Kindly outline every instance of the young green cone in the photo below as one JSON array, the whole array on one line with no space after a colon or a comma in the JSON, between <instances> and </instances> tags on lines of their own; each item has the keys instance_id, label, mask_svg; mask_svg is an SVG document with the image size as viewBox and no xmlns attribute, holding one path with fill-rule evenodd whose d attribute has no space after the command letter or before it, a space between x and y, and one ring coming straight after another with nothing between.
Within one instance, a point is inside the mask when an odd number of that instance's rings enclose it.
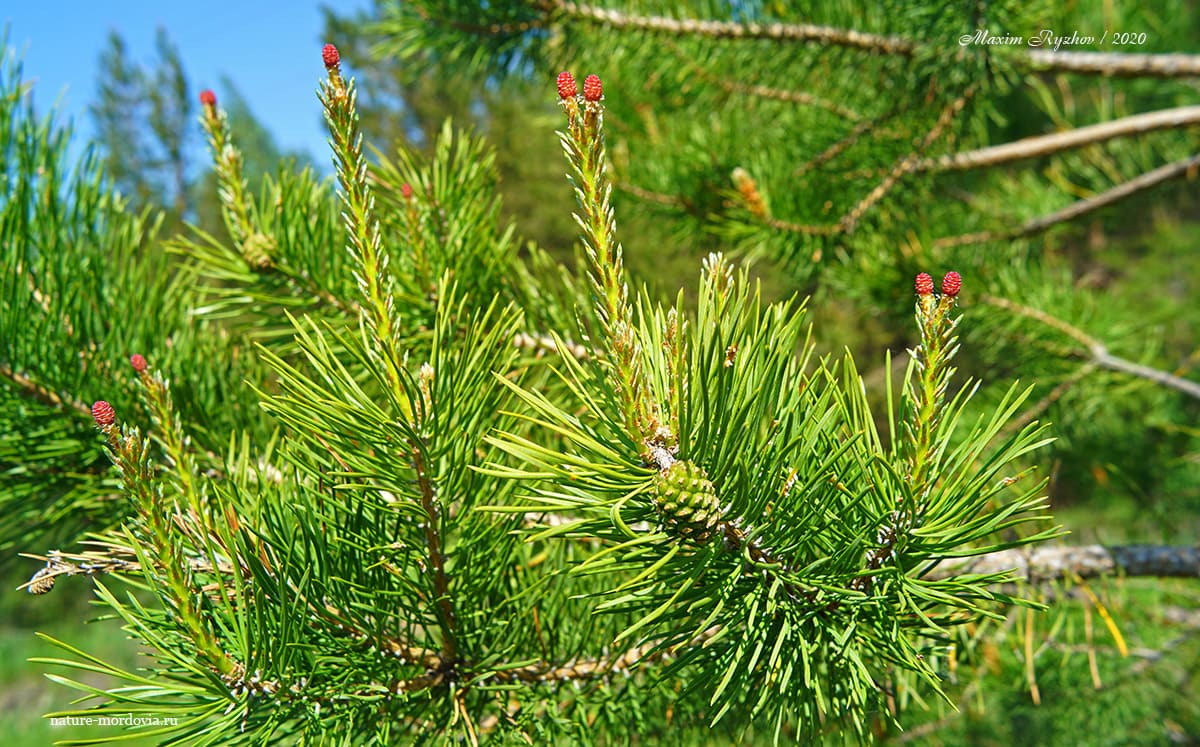
<instances>
[{"instance_id":1,"label":"young green cone","mask_svg":"<svg viewBox=\"0 0 1200 747\"><path fill-rule=\"evenodd\" d=\"M666 470L659 473L655 478L656 504L668 530L698 542L704 542L709 538L720 519L720 506L714 487L703 468L685 460L675 462Z\"/></svg>"}]
</instances>

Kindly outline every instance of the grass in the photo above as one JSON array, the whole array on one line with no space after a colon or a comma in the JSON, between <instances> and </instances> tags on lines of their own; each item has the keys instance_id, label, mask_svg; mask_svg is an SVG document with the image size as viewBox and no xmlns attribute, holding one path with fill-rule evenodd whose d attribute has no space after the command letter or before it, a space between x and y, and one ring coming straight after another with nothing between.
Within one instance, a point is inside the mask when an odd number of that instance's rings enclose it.
<instances>
[{"instance_id":1,"label":"grass","mask_svg":"<svg viewBox=\"0 0 1200 747\"><path fill-rule=\"evenodd\" d=\"M71 704L81 694L48 680L45 667L28 662L33 657L62 657L64 652L33 633L39 631L75 646L101 659L127 667L137 667L139 655L137 644L129 639L116 620L96 620L103 610L90 604L91 590L89 582L83 579L62 579L50 594L35 596L14 589L26 580L31 570L23 565L9 566L1 578L7 591L0 598L0 618L5 621L0 627L0 733L5 736L4 747L44 747L59 741L88 738L93 739L121 734L121 727L79 726L53 726L43 714L78 707ZM80 678L89 684L100 687L112 686L103 676L86 677L60 670L59 674ZM139 746L153 744L150 740L137 739L123 744Z\"/></svg>"},{"instance_id":2,"label":"grass","mask_svg":"<svg viewBox=\"0 0 1200 747\"><path fill-rule=\"evenodd\" d=\"M894 735L888 742L927 745L1073 745L1099 747L1132 745L1193 744L1200 731L1200 700L1196 692L1200 670L1200 622L1195 611L1200 605L1200 590L1193 581L1138 579L1094 582L1087 585L1113 619L1122 643L1103 621L1097 606L1080 587L1062 586L1052 591L1059 599L1049 611L1031 615L1022 610L978 641L972 654L961 659L949 694L960 710L938 703L926 713L907 713L905 720L910 735ZM1027 653L1033 652L1032 665L1027 665Z\"/></svg>"}]
</instances>

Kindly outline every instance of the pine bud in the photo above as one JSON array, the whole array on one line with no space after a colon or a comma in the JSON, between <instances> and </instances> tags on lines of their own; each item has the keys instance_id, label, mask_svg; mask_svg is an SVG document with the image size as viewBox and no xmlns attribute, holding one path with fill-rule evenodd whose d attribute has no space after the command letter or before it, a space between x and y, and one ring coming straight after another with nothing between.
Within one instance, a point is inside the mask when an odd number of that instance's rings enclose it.
<instances>
[{"instance_id":1,"label":"pine bud","mask_svg":"<svg viewBox=\"0 0 1200 747\"><path fill-rule=\"evenodd\" d=\"M30 594L40 595L45 594L51 591L55 584L55 576L51 575L51 569L49 566L39 570L28 582L27 589Z\"/></svg>"},{"instance_id":2,"label":"pine bud","mask_svg":"<svg viewBox=\"0 0 1200 747\"><path fill-rule=\"evenodd\" d=\"M412 185L406 182L401 185L400 190L401 194L404 199L411 199L413 195L413 190Z\"/></svg>"},{"instance_id":3,"label":"pine bud","mask_svg":"<svg viewBox=\"0 0 1200 747\"><path fill-rule=\"evenodd\" d=\"M133 354L130 358L130 363L134 370L139 374L145 371L148 365L146 359L140 354Z\"/></svg>"},{"instance_id":4,"label":"pine bud","mask_svg":"<svg viewBox=\"0 0 1200 747\"><path fill-rule=\"evenodd\" d=\"M326 69L331 69L338 66L340 62L340 56L336 47L332 44L325 44L322 50L322 59Z\"/></svg>"},{"instance_id":5,"label":"pine bud","mask_svg":"<svg viewBox=\"0 0 1200 747\"><path fill-rule=\"evenodd\" d=\"M934 289L933 279L928 273L921 273L916 276L915 284L915 288L918 295L925 296L932 294Z\"/></svg>"},{"instance_id":6,"label":"pine bud","mask_svg":"<svg viewBox=\"0 0 1200 747\"><path fill-rule=\"evenodd\" d=\"M557 76L557 89L560 99L565 99L574 97L577 93L576 81L571 73L564 71Z\"/></svg>"},{"instance_id":7,"label":"pine bud","mask_svg":"<svg viewBox=\"0 0 1200 747\"><path fill-rule=\"evenodd\" d=\"M945 296L954 297L958 294L962 286L962 280L959 272L951 271L944 276L942 283L942 292Z\"/></svg>"},{"instance_id":8,"label":"pine bud","mask_svg":"<svg viewBox=\"0 0 1200 747\"><path fill-rule=\"evenodd\" d=\"M102 400L94 403L91 410L94 419L97 425L103 428L115 424L115 411L112 406L107 402Z\"/></svg>"},{"instance_id":9,"label":"pine bud","mask_svg":"<svg viewBox=\"0 0 1200 747\"><path fill-rule=\"evenodd\" d=\"M602 86L600 78L595 73L587 76L584 82L583 90L584 98L590 102L598 102L602 96Z\"/></svg>"},{"instance_id":10,"label":"pine bud","mask_svg":"<svg viewBox=\"0 0 1200 747\"><path fill-rule=\"evenodd\" d=\"M766 216L767 212L766 205L756 182L744 168L738 167L732 171L732 179L736 188L741 195L746 204L747 209L754 215L761 218Z\"/></svg>"},{"instance_id":11,"label":"pine bud","mask_svg":"<svg viewBox=\"0 0 1200 747\"><path fill-rule=\"evenodd\" d=\"M657 496L656 503L667 528L684 537L703 542L710 538L720 518L720 505L713 486L702 468L686 460L676 461L665 471L658 473L655 479Z\"/></svg>"},{"instance_id":12,"label":"pine bud","mask_svg":"<svg viewBox=\"0 0 1200 747\"><path fill-rule=\"evenodd\" d=\"M217 102L216 94L210 89L200 91L199 98L201 104L206 107L215 107Z\"/></svg>"}]
</instances>

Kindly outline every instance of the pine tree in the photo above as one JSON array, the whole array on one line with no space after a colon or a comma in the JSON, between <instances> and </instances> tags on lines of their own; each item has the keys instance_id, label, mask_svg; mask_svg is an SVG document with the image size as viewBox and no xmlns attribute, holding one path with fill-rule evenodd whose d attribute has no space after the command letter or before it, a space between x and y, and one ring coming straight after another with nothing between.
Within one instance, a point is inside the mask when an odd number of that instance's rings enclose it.
<instances>
[{"instance_id":1,"label":"pine tree","mask_svg":"<svg viewBox=\"0 0 1200 747\"><path fill-rule=\"evenodd\" d=\"M443 125L449 120L457 129L470 129L486 139L494 151L504 218L518 222L523 238L537 244L563 263L573 266L579 261L575 251L576 226L570 216L572 200L562 189L558 143L554 134L560 120L555 105L544 96L544 79L494 76L485 84L431 50L404 57L372 53L392 38L378 23L387 14L387 2L374 2L368 9L341 16L327 9L325 36L338 47L344 63L359 76L361 84L358 105L362 132L367 142L386 152L398 148L430 155ZM673 295L681 283L689 285L696 265L710 251L719 251L722 243L714 239L678 241L670 224L653 217L634 213L623 216L624 230L662 248L666 259L635 254L627 259L631 275L647 282L658 292Z\"/></svg>"},{"instance_id":2,"label":"pine tree","mask_svg":"<svg viewBox=\"0 0 1200 747\"><path fill-rule=\"evenodd\" d=\"M144 72L131 61L128 48L123 38L115 31L109 34L107 47L100 55L96 102L90 108L97 141L105 151L107 170L123 193L141 205L149 203L155 195L161 194L162 186L154 183L151 178L150 162L152 157L147 144L139 131L140 125L147 117L146 110Z\"/></svg>"},{"instance_id":3,"label":"pine tree","mask_svg":"<svg viewBox=\"0 0 1200 747\"><path fill-rule=\"evenodd\" d=\"M368 163L358 121L356 83L342 75L337 48L326 46L320 96L330 134L337 185L285 169L250 192L237 135L214 93L204 92L201 107L229 239L194 229L169 241L187 265L173 276L135 246L153 234L112 192L94 161L64 178L62 133L21 104L19 75L6 69L2 145L19 178L5 181L0 369L13 427L3 455L5 506L25 506L31 497L76 522L80 505L91 509L90 533L28 524L10 542L71 544L36 556L44 565L26 585L34 593L78 591L87 575L100 601L152 655L140 672L122 671L60 641L66 658L40 661L101 704L77 713L179 716L159 733L187 743L612 742L638 735L647 741L788 741L826 737L864 741L906 722L905 704L939 696L963 633L1016 607L1039 607L1013 574L1197 574L1195 558L1166 550L1118 548L1052 565L1039 560L1043 542L1059 533L1046 512L1045 482L1027 467L1050 442L1045 425L1025 416L1031 389L1001 381L1002 393L983 397L955 371L975 277L970 270L933 277L885 263L862 283L908 308L915 290L915 340L903 370L884 357L883 397L871 399L853 353L817 356L803 301L764 302L744 268L715 253L700 268L695 310L630 288L615 216L607 118L622 111L625 86L560 73L561 144L575 193L585 272L572 276L536 249L521 257L514 227L501 223L494 158L480 140L444 127L428 157L402 150ZM745 166L733 179L750 215L778 202ZM106 674L119 682L99 693L81 674ZM116 469L94 468L103 452Z\"/></svg>"},{"instance_id":4,"label":"pine tree","mask_svg":"<svg viewBox=\"0 0 1200 747\"><path fill-rule=\"evenodd\" d=\"M1195 338L1174 328L1197 323L1188 289L1197 283L1186 247L1162 246L1154 231L1135 232L1158 214L1165 225L1194 202L1197 57L1179 53L1200 48L1196 10L1171 3L981 4L894 3L866 13L855 3L509 2L430 1L388 6L368 32L383 38L374 49L383 59L424 55L476 73L479 80L586 67L627 93L609 110L617 138L613 158L618 196L695 237L714 236L749 260L765 257L783 267L789 287L815 293L815 310L847 325L821 347L834 352L858 335L857 351L906 345L911 336L895 309L905 280L926 267L957 267L984 291L970 304L973 375L990 382L1037 378L1031 419L1044 415L1055 422L1057 439L1042 464L1058 464L1055 497L1069 503L1089 494L1129 495L1159 506L1195 500L1195 437L1189 426L1199 389L1185 377L1195 364ZM1135 236L1136 256L1105 246L1106 236ZM1147 421L1151 426L1131 433L1129 418ZM1069 28L1093 39L1072 42ZM863 316L876 320L863 336Z\"/></svg>"},{"instance_id":5,"label":"pine tree","mask_svg":"<svg viewBox=\"0 0 1200 747\"><path fill-rule=\"evenodd\" d=\"M101 54L98 77L97 100L91 108L97 139L104 148L107 169L118 185L137 207L160 206L170 208L167 217L175 229L190 211L190 141L194 138L193 121L195 108L179 51L161 26L155 36L156 65L149 71L132 60L126 43L117 31L110 32L107 49Z\"/></svg>"}]
</instances>

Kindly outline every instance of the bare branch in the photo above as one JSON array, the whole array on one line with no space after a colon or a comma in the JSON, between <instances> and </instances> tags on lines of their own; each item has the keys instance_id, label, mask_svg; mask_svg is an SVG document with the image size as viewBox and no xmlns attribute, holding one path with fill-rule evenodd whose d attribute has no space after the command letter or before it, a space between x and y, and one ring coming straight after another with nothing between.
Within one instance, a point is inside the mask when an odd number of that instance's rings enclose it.
<instances>
[{"instance_id":1,"label":"bare branch","mask_svg":"<svg viewBox=\"0 0 1200 747\"><path fill-rule=\"evenodd\" d=\"M688 55L675 44L669 41L665 45L680 62L697 78L707 81L728 92L766 99L811 106L824 109L856 123L862 118L860 114L844 106L804 91L777 88L746 83L713 74L710 69L695 62L692 56Z\"/></svg>"},{"instance_id":2,"label":"bare branch","mask_svg":"<svg viewBox=\"0 0 1200 747\"><path fill-rule=\"evenodd\" d=\"M793 172L793 176L800 176L830 161L861 140L864 134L872 133L881 125L907 109L905 108L893 108L893 109L877 117L867 120L859 121L850 132L840 140L834 143L812 159L801 165Z\"/></svg>"},{"instance_id":3,"label":"bare branch","mask_svg":"<svg viewBox=\"0 0 1200 747\"><path fill-rule=\"evenodd\" d=\"M1002 241L1025 237L1044 231L1056 225L1110 205L1120 200L1169 180L1193 174L1200 165L1200 154L1184 160L1159 167L1089 198L1078 201L1062 209L1033 220L1012 231L1000 232L987 231L940 238L934 241L934 247L943 248L992 241Z\"/></svg>"},{"instance_id":4,"label":"bare branch","mask_svg":"<svg viewBox=\"0 0 1200 747\"><path fill-rule=\"evenodd\" d=\"M1038 157L1081 146L1103 142L1120 137L1143 134L1157 130L1181 128L1200 124L1200 106L1186 106L1123 117L1115 120L1050 134L1026 138L1013 142L966 152L922 160L913 167L917 171L952 171L987 167L1019 160Z\"/></svg>"},{"instance_id":5,"label":"bare branch","mask_svg":"<svg viewBox=\"0 0 1200 747\"><path fill-rule=\"evenodd\" d=\"M1097 366L1091 362L1086 362L1045 396L1037 402L1025 410L1006 425L1002 432L1006 434L1012 433L1020 430L1033 421L1065 394L1077 383L1093 372Z\"/></svg>"},{"instance_id":6,"label":"bare branch","mask_svg":"<svg viewBox=\"0 0 1200 747\"><path fill-rule=\"evenodd\" d=\"M917 149L897 162L881 183L849 211L838 223L838 229L849 234L867 211L885 197L904 175L912 171L920 156L946 129L978 90L979 86L973 83L957 98L945 107L937 120L918 145Z\"/></svg>"},{"instance_id":7,"label":"bare branch","mask_svg":"<svg viewBox=\"0 0 1200 747\"><path fill-rule=\"evenodd\" d=\"M657 192L643 188L628 182L616 182L614 187L633 195L645 201L668 206L681 208L686 210L689 206L684 198L674 195Z\"/></svg>"},{"instance_id":8,"label":"bare branch","mask_svg":"<svg viewBox=\"0 0 1200 747\"><path fill-rule=\"evenodd\" d=\"M7 365L0 363L0 377L8 379L18 387L24 395L51 407L66 411L72 410L90 417L91 413L90 407L82 402L71 399L51 390L30 377L15 371Z\"/></svg>"},{"instance_id":9,"label":"bare branch","mask_svg":"<svg viewBox=\"0 0 1200 747\"><path fill-rule=\"evenodd\" d=\"M1178 54L1127 54L1073 51L1033 50L1026 55L1029 69L1036 70L1128 77L1200 77L1200 55Z\"/></svg>"},{"instance_id":10,"label":"bare branch","mask_svg":"<svg viewBox=\"0 0 1200 747\"><path fill-rule=\"evenodd\" d=\"M1140 377L1177 390L1194 398L1200 399L1200 384L1173 374L1130 361L1111 354L1102 342L1070 324L1043 311L1010 300L984 294L980 300L986 303L1038 321L1059 331L1077 341L1086 349L1086 353L1094 364L1099 367Z\"/></svg>"},{"instance_id":11,"label":"bare branch","mask_svg":"<svg viewBox=\"0 0 1200 747\"><path fill-rule=\"evenodd\" d=\"M1072 338L1088 349L1102 347L1102 342L1070 324L1041 310L1000 297L985 294L980 297L980 301L1035 320L1060 332Z\"/></svg>"},{"instance_id":12,"label":"bare branch","mask_svg":"<svg viewBox=\"0 0 1200 747\"><path fill-rule=\"evenodd\" d=\"M1014 571L1016 576L1034 583L1075 577L1088 578L1111 575L1200 578L1200 547L1143 545L1112 546L1084 545L1080 546L1041 546L995 552L969 558L943 562L924 574L923 578L939 580L965 574L992 574Z\"/></svg>"},{"instance_id":13,"label":"bare branch","mask_svg":"<svg viewBox=\"0 0 1200 747\"><path fill-rule=\"evenodd\" d=\"M811 24L769 24L725 22L625 14L618 11L559 0L545 0L544 7L580 19L618 29L630 29L673 35L691 35L722 39L742 39L824 44L867 52L911 58L923 50L920 44L908 39ZM1131 54L1033 49L1017 57L1015 62L1031 72L1048 71L1111 76L1182 77L1200 77L1200 55L1174 53L1164 54ZM508 33L512 29L493 27L492 33Z\"/></svg>"},{"instance_id":14,"label":"bare branch","mask_svg":"<svg viewBox=\"0 0 1200 747\"><path fill-rule=\"evenodd\" d=\"M677 19L659 16L638 16L598 7L558 0L548 0L548 6L567 15L618 29L631 29L678 35L691 35L723 39L750 39L824 44L880 53L911 56L915 49L914 43L904 39L861 32L855 30L808 24L773 24L743 23L689 19Z\"/></svg>"},{"instance_id":15,"label":"bare branch","mask_svg":"<svg viewBox=\"0 0 1200 747\"><path fill-rule=\"evenodd\" d=\"M1200 399L1200 384L1174 375L1170 373L1132 362L1110 354L1105 350L1098 350L1093 353L1096 364L1102 367L1143 378L1184 393L1196 399Z\"/></svg>"}]
</instances>

